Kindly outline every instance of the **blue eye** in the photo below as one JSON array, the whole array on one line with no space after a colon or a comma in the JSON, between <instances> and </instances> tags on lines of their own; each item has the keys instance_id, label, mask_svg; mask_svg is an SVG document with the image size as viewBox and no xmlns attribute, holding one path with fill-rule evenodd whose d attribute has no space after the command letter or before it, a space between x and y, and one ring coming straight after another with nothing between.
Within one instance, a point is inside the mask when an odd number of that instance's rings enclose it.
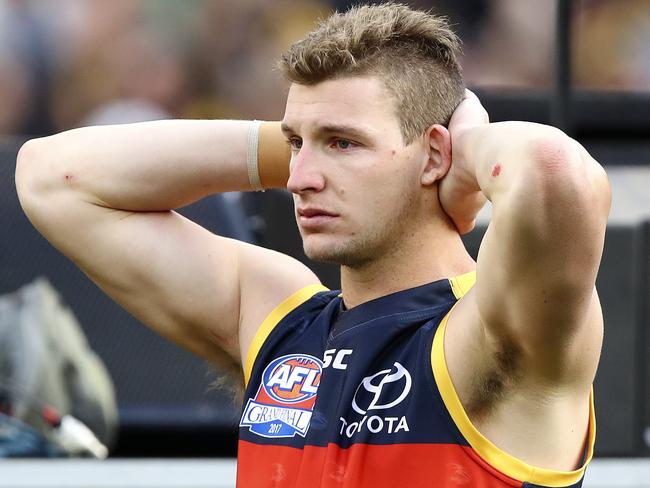
<instances>
[{"instance_id":1,"label":"blue eye","mask_svg":"<svg viewBox=\"0 0 650 488\"><path fill-rule=\"evenodd\" d=\"M335 143L339 149L343 149L344 150L348 149L352 147L352 143L350 141L343 139L337 139Z\"/></svg>"}]
</instances>

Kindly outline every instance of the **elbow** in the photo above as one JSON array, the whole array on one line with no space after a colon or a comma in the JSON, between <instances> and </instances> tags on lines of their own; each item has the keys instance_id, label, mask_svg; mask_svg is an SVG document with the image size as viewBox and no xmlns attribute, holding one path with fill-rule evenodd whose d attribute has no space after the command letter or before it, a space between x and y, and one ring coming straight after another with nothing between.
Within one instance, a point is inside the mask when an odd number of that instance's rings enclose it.
<instances>
[{"instance_id":1,"label":"elbow","mask_svg":"<svg viewBox=\"0 0 650 488\"><path fill-rule=\"evenodd\" d=\"M528 151L533 171L543 189L548 190L579 182L582 175L585 162L580 152L580 147L577 142L555 128L548 127L548 131L530 141Z\"/></svg>"},{"instance_id":2,"label":"elbow","mask_svg":"<svg viewBox=\"0 0 650 488\"><path fill-rule=\"evenodd\" d=\"M39 161L42 157L41 145L38 139L32 139L24 143L19 150L16 161L15 178L15 184L18 197L22 207L26 210L31 196L33 195L38 184L38 173L37 168L40 166Z\"/></svg>"},{"instance_id":3,"label":"elbow","mask_svg":"<svg viewBox=\"0 0 650 488\"><path fill-rule=\"evenodd\" d=\"M58 179L56 177L57 172L53 164L55 150L52 146L50 137L30 140L24 143L20 149L17 156L15 174L15 185L20 204L27 215L31 218L31 214L38 208L43 208L42 201L43 196L50 193Z\"/></svg>"},{"instance_id":4,"label":"elbow","mask_svg":"<svg viewBox=\"0 0 650 488\"><path fill-rule=\"evenodd\" d=\"M572 139L557 129L551 129L548 134L530 142L530 152L535 182L542 194L544 201L554 206L559 206L565 209L569 206L577 210L582 210L596 217L607 219L611 203L611 193L609 181L603 167L589 155L587 151L576 141Z\"/></svg>"}]
</instances>

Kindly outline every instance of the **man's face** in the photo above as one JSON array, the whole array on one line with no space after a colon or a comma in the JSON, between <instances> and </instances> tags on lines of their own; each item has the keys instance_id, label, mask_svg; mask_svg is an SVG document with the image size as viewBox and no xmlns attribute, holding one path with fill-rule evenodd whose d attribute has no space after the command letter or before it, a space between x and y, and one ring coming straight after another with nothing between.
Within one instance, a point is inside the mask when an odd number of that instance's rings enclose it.
<instances>
[{"instance_id":1,"label":"man's face","mask_svg":"<svg viewBox=\"0 0 650 488\"><path fill-rule=\"evenodd\" d=\"M296 217L305 252L310 258L353 267L360 266L393 252L399 252L399 242L406 232L413 232L412 226L416 193L420 185L420 172L426 157L423 141L419 138L409 146L404 145L397 116L394 111L394 101L377 78L367 76L330 80L311 86L293 84L289 92L283 124L283 130L292 148L291 171L287 187L294 195Z\"/></svg>"}]
</instances>

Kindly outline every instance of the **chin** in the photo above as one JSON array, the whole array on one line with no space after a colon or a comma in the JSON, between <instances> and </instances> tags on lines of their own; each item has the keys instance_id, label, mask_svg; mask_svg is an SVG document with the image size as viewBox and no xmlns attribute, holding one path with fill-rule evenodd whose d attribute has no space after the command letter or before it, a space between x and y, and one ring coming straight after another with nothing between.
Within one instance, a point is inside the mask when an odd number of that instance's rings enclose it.
<instances>
[{"instance_id":1,"label":"chin","mask_svg":"<svg viewBox=\"0 0 650 488\"><path fill-rule=\"evenodd\" d=\"M321 235L310 235L303 238L303 249L306 256L310 259L315 261L333 263L338 264L336 257L338 253L336 251L337 247L337 243L330 238L328 239Z\"/></svg>"},{"instance_id":2,"label":"chin","mask_svg":"<svg viewBox=\"0 0 650 488\"><path fill-rule=\"evenodd\" d=\"M343 242L321 236L313 235L303 239L303 249L307 257L313 261L336 264L340 266L356 267L365 263L369 260L361 255L359 247L351 242Z\"/></svg>"}]
</instances>

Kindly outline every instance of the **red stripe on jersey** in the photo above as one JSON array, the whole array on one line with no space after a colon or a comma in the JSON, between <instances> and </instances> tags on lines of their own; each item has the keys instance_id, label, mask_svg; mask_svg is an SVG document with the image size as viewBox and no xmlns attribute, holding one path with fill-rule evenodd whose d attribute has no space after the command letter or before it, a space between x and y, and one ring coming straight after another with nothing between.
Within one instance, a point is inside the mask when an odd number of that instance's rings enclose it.
<instances>
[{"instance_id":1,"label":"red stripe on jersey","mask_svg":"<svg viewBox=\"0 0 650 488\"><path fill-rule=\"evenodd\" d=\"M374 488L417 487L456 488L460 487L491 488L521 487L523 483L502 474L483 461L470 447L452 444L404 444L382 445L357 444L345 449L331 443L328 447L306 446L302 449L283 446L262 445L240 440L239 444L237 484L238 488Z\"/></svg>"}]
</instances>

